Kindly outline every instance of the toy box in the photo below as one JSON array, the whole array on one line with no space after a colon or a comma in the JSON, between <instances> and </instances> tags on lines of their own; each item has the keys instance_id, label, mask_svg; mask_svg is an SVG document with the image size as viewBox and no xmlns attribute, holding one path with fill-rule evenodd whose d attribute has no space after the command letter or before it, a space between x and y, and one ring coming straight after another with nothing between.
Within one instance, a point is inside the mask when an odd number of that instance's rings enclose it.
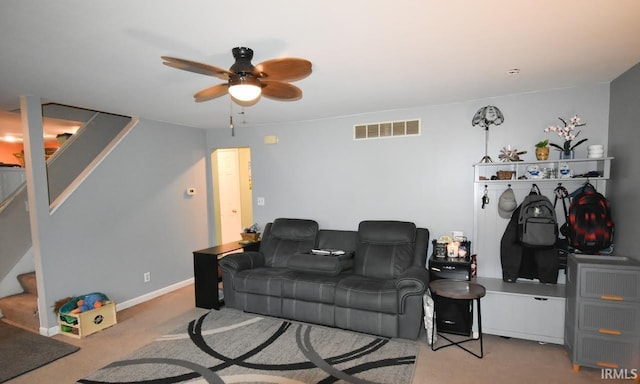
<instances>
[{"instance_id":1,"label":"toy box","mask_svg":"<svg viewBox=\"0 0 640 384\"><path fill-rule=\"evenodd\" d=\"M109 327L117 323L115 303L111 301L104 300L101 307L78 313L71 313L66 303L61 309L58 318L59 325L61 334L76 338L82 338ZM70 302L68 306L75 307L75 303Z\"/></svg>"}]
</instances>

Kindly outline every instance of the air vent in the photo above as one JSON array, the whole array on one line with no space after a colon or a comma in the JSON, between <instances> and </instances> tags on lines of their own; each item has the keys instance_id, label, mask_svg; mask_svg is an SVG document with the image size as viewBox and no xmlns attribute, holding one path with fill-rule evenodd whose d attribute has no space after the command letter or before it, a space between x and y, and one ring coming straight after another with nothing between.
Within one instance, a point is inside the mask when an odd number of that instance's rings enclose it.
<instances>
[{"instance_id":1,"label":"air vent","mask_svg":"<svg viewBox=\"0 0 640 384\"><path fill-rule=\"evenodd\" d=\"M421 128L420 119L415 119L411 120L375 123L359 124L354 126L354 139L357 140L396 137L420 135Z\"/></svg>"}]
</instances>

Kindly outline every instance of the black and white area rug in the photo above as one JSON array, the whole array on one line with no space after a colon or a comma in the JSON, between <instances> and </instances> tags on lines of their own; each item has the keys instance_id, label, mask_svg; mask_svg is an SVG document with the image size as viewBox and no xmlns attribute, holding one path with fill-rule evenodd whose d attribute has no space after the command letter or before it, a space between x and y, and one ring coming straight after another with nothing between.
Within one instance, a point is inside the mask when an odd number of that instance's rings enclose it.
<instances>
[{"instance_id":1,"label":"black and white area rug","mask_svg":"<svg viewBox=\"0 0 640 384\"><path fill-rule=\"evenodd\" d=\"M158 339L134 353L125 360L112 363L78 382L87 384L110 383L190 383L194 384L219 383L389 383L397 384L411 383L418 347L414 342L383 338L336 329L258 316L227 308L217 311L212 311L184 327Z\"/></svg>"}]
</instances>

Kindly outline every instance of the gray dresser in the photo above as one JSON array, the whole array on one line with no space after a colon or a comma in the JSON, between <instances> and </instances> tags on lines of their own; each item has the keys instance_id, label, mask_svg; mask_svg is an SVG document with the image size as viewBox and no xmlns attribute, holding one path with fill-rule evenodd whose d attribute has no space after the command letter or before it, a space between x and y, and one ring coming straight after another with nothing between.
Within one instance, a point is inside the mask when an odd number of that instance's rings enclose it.
<instances>
[{"instance_id":1,"label":"gray dresser","mask_svg":"<svg viewBox=\"0 0 640 384\"><path fill-rule=\"evenodd\" d=\"M583 366L598 368L627 369L637 369L640 361L640 262L626 257L610 256L576 255L571 254L568 259L566 289L567 293L565 321L565 346L573 365L573 369L577 371Z\"/></svg>"}]
</instances>

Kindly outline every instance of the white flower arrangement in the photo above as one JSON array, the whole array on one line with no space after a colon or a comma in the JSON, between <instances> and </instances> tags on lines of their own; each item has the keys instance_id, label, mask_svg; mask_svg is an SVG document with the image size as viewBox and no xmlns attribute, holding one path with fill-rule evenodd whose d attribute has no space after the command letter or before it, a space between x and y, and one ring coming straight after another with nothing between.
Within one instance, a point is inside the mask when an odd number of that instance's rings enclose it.
<instances>
[{"instance_id":1,"label":"white flower arrangement","mask_svg":"<svg viewBox=\"0 0 640 384\"><path fill-rule=\"evenodd\" d=\"M558 118L563 124L563 126L556 125L556 126L551 125L544 129L545 132L555 132L565 140L562 146L553 143L548 144L568 154L571 151L576 147L588 139L585 138L572 145L572 141L577 138L581 131L575 132L577 127L585 126L587 123L583 123L578 115L574 115L568 122L562 118Z\"/></svg>"}]
</instances>

